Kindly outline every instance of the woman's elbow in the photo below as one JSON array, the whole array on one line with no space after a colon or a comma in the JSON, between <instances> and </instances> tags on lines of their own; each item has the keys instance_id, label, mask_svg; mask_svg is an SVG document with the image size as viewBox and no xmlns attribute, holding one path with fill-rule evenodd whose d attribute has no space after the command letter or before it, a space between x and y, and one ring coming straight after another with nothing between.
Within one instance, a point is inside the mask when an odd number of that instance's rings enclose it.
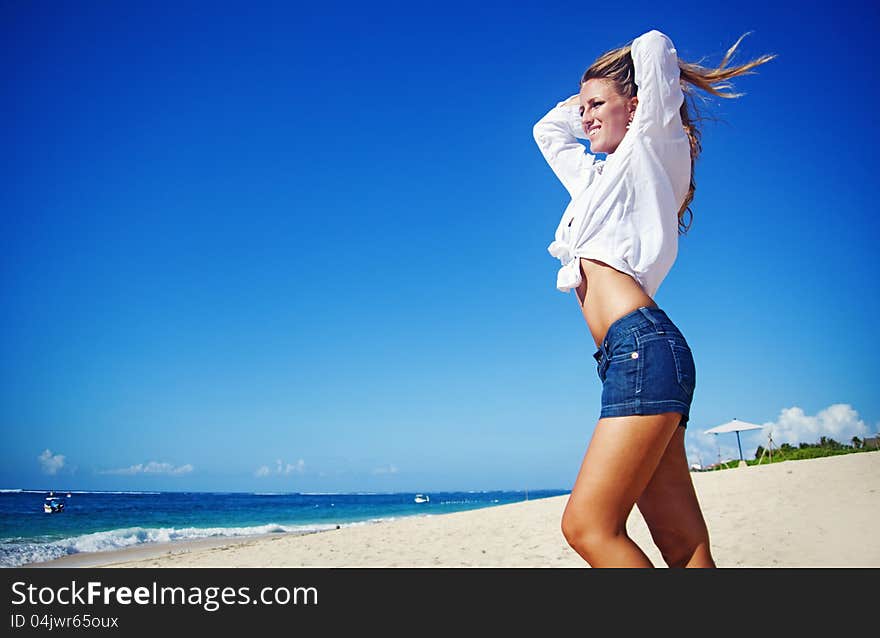
<instances>
[{"instance_id":1,"label":"woman's elbow","mask_svg":"<svg viewBox=\"0 0 880 638\"><path fill-rule=\"evenodd\" d=\"M534 140L540 149L544 150L549 149L552 141L548 131L543 122L540 121L534 125L532 131Z\"/></svg>"}]
</instances>

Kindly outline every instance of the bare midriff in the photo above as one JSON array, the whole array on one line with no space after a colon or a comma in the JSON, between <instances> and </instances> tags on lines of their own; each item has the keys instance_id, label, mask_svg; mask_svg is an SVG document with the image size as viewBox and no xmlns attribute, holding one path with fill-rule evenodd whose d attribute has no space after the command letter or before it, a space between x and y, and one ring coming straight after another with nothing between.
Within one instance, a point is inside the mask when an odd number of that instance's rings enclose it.
<instances>
[{"instance_id":1,"label":"bare midriff","mask_svg":"<svg viewBox=\"0 0 880 638\"><path fill-rule=\"evenodd\" d=\"M609 327L618 319L642 306L657 306L653 300L630 275L621 272L601 261L581 257L580 262L582 282L576 289L579 305L598 349L607 332Z\"/></svg>"}]
</instances>

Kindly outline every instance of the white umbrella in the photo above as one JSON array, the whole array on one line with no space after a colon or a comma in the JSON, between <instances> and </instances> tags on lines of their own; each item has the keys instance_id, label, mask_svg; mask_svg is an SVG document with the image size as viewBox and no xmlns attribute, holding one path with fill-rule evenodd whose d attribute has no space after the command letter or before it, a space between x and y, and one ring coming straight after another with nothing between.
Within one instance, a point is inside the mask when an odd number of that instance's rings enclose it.
<instances>
[{"instance_id":1,"label":"white umbrella","mask_svg":"<svg viewBox=\"0 0 880 638\"><path fill-rule=\"evenodd\" d=\"M743 460L743 457L739 435L739 431L762 429L762 425L737 420L736 418L731 421L703 431L708 434L716 434L732 432L736 432L740 455L740 459Z\"/></svg>"}]
</instances>

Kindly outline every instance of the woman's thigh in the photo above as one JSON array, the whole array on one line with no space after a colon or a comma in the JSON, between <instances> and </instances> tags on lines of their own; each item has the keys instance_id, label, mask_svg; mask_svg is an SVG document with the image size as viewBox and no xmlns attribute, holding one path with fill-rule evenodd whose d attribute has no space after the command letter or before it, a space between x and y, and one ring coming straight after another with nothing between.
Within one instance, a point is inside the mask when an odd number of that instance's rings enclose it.
<instances>
[{"instance_id":1,"label":"woman's thigh","mask_svg":"<svg viewBox=\"0 0 880 638\"><path fill-rule=\"evenodd\" d=\"M649 483L671 439L677 431L681 413L664 413L655 415L640 415L600 418L596 426L566 507L565 518L588 521L591 528L597 526L611 532L618 531L624 527L630 511Z\"/></svg>"},{"instance_id":2,"label":"woman's thigh","mask_svg":"<svg viewBox=\"0 0 880 638\"><path fill-rule=\"evenodd\" d=\"M679 428L674 433L654 473L637 502L640 511L653 535L659 540L661 535L670 536L694 542L708 538L708 533L693 484L687 461L684 440L685 432L684 428Z\"/></svg>"}]
</instances>

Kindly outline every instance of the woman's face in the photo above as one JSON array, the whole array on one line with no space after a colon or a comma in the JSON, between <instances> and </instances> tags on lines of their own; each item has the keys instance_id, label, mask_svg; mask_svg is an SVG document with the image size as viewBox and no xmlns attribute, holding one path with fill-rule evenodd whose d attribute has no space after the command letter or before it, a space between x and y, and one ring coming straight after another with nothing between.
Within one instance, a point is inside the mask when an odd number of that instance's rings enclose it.
<instances>
[{"instance_id":1,"label":"woman's face","mask_svg":"<svg viewBox=\"0 0 880 638\"><path fill-rule=\"evenodd\" d=\"M590 150L593 154L600 153L614 153L627 131L627 125L631 122L638 100L637 96L629 99L617 93L613 81L596 78L587 81L581 87L579 95L581 107L582 126L590 143Z\"/></svg>"}]
</instances>

